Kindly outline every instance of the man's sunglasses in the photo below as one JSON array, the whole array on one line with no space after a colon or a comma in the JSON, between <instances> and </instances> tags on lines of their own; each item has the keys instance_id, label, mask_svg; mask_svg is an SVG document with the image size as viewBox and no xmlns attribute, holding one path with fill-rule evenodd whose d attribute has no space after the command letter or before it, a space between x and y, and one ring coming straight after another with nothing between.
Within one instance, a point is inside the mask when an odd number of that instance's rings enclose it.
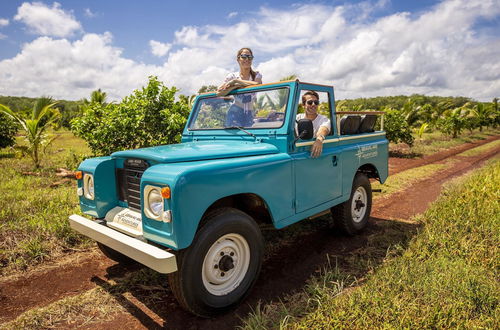
<instances>
[{"instance_id":1,"label":"man's sunglasses","mask_svg":"<svg viewBox=\"0 0 500 330\"><path fill-rule=\"evenodd\" d=\"M239 55L239 58L242 59L247 59L251 60L255 57L251 55L242 54L244 55Z\"/></svg>"},{"instance_id":2,"label":"man's sunglasses","mask_svg":"<svg viewBox=\"0 0 500 330\"><path fill-rule=\"evenodd\" d=\"M308 100L306 103L309 105L316 104L314 105L319 105L319 101L317 100Z\"/></svg>"}]
</instances>

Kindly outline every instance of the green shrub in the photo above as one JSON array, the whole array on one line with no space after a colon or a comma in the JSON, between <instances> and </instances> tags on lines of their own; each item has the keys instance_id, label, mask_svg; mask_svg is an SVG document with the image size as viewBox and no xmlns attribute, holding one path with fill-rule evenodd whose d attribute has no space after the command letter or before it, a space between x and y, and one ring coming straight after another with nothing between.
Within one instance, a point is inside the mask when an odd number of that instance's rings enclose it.
<instances>
[{"instance_id":1,"label":"green shrub","mask_svg":"<svg viewBox=\"0 0 500 330\"><path fill-rule=\"evenodd\" d=\"M18 130L18 125L6 115L0 112L0 149L12 146L15 144L15 135Z\"/></svg>"},{"instance_id":2,"label":"green shrub","mask_svg":"<svg viewBox=\"0 0 500 330\"><path fill-rule=\"evenodd\" d=\"M413 135L412 135L410 126L406 120L404 114L396 110L392 109L385 109L386 113L384 117L384 129L386 132L386 136L389 141L395 143L403 142L411 146L413 145L414 139Z\"/></svg>"},{"instance_id":3,"label":"green shrub","mask_svg":"<svg viewBox=\"0 0 500 330\"><path fill-rule=\"evenodd\" d=\"M124 98L120 103L108 103L92 102L84 107L82 116L74 119L72 123L72 129L75 134L85 140L94 154L103 155L120 150L176 143L180 141L182 130L185 124L190 110L185 97L176 102L175 95L177 91L176 87L169 88L152 75L147 86L133 92L133 94Z\"/></svg>"}]
</instances>

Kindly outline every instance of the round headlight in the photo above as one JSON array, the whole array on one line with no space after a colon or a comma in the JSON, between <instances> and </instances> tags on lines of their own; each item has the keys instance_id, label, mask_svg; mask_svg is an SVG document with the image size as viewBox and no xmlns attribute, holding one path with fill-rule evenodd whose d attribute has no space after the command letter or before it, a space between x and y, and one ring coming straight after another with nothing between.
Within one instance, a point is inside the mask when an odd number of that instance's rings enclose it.
<instances>
[{"instance_id":1,"label":"round headlight","mask_svg":"<svg viewBox=\"0 0 500 330\"><path fill-rule=\"evenodd\" d=\"M161 195L161 192L157 189L151 189L148 193L147 197L147 201L150 212L157 217L160 217L163 210L163 199Z\"/></svg>"},{"instance_id":2,"label":"round headlight","mask_svg":"<svg viewBox=\"0 0 500 330\"><path fill-rule=\"evenodd\" d=\"M94 198L94 183L93 176L89 174L85 174L83 179L84 187L84 194L85 198L93 200Z\"/></svg>"}]
</instances>

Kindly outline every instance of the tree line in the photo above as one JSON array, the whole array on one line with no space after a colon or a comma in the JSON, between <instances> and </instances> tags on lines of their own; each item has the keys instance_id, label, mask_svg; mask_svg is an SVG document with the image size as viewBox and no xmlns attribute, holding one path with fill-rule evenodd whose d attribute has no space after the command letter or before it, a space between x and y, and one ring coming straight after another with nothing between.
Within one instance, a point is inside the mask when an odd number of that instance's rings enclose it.
<instances>
[{"instance_id":1,"label":"tree line","mask_svg":"<svg viewBox=\"0 0 500 330\"><path fill-rule=\"evenodd\" d=\"M188 117L195 95L187 96L179 94L176 87L168 87L156 77L150 76L147 85L125 97L119 102L108 102L106 93L99 89L91 93L90 98L77 101L55 100L49 97L37 98L0 96L0 149L15 145L15 136L20 129L27 143L23 148L33 160L35 167L39 167L41 152L53 141L47 129L64 127L70 129L75 135L84 139L94 155L106 155L118 150L176 143L180 142L181 134ZM500 123L497 97L491 102L478 102L466 97L445 97L414 94L410 96L390 96L336 101L336 111L359 111L376 110L385 112L384 127L388 140L394 143L403 142L412 146L415 134L421 137L426 131L437 130L456 138L463 130L483 129L485 127L497 127ZM209 85L200 87L199 93L214 91L216 86Z\"/></svg>"}]
</instances>

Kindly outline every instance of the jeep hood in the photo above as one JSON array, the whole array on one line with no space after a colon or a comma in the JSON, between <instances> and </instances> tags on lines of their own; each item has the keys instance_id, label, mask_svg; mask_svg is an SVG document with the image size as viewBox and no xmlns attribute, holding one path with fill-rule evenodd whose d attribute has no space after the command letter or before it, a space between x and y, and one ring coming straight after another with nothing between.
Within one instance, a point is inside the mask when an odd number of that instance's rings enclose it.
<instances>
[{"instance_id":1,"label":"jeep hood","mask_svg":"<svg viewBox=\"0 0 500 330\"><path fill-rule=\"evenodd\" d=\"M129 150L116 152L111 155L114 158L135 158L139 159L150 160L161 163L185 162L190 161L205 160L223 158L237 157L270 154L278 153L278 148L271 144L256 142L234 141L200 141L198 142L191 142L145 148L133 150Z\"/></svg>"}]
</instances>

